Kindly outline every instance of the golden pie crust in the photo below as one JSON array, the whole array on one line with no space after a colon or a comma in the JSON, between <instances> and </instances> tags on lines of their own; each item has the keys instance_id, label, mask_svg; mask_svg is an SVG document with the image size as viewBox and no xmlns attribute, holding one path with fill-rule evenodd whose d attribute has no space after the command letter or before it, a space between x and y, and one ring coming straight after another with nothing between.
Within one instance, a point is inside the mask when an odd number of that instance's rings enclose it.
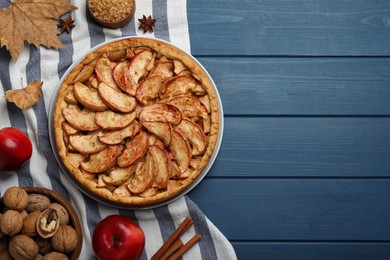
<instances>
[{"instance_id":1,"label":"golden pie crust","mask_svg":"<svg viewBox=\"0 0 390 260\"><path fill-rule=\"evenodd\" d=\"M126 206L144 206L165 201L172 198L186 189L199 177L209 161L216 147L219 130L219 116L218 101L213 85L205 71L187 54L171 45L159 40L140 38L127 38L105 44L89 54L68 73L59 89L54 108L54 129L56 146L61 160L73 179L82 189L105 202Z\"/></svg>"}]
</instances>

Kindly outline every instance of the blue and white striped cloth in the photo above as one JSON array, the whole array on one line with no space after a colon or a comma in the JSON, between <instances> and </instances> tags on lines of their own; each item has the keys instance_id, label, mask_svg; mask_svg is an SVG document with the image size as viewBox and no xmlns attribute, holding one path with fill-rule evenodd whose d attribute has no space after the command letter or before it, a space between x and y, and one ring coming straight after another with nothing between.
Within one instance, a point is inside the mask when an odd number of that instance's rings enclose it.
<instances>
[{"instance_id":1,"label":"blue and white striped cloth","mask_svg":"<svg viewBox=\"0 0 390 260\"><path fill-rule=\"evenodd\" d=\"M194 221L194 225L183 237L184 242L191 238L196 232L202 235L202 240L183 256L183 259L236 259L235 253L230 243L224 236L207 218L191 200L186 196L168 205L149 210L124 210L105 206L86 196L77 189L60 170L52 151L49 136L48 123L49 107L57 85L68 67L87 53L89 49L102 42L119 37L134 35L159 38L169 41L184 50L190 53L190 47L186 8L186 0L137 0L135 16L130 24L120 29L107 29L93 23L86 9L86 0L70 0L78 9L71 13L76 25L70 34L65 33L59 36L60 40L68 47L64 49L48 49L44 47L38 48L26 44L25 49L16 62L12 62L11 58L4 48L0 48L0 97L4 96L4 92L10 89L18 89L35 80L44 82L42 90L43 98L32 108L23 111L17 108L14 104L6 102L4 98L0 98L0 128L11 126L19 129L28 134L33 144L33 154L31 159L25 167L14 174L0 174L0 189L1 193L10 186L34 186L51 188L70 200L79 213L83 225L84 235L83 248L79 259L94 259L91 243L91 238L94 227L103 218L112 214L119 214L128 216L137 222L145 232L146 238L146 247L141 259L149 259L183 220L186 216L190 216ZM145 34L138 28L138 19L144 15L151 15L157 19L154 33ZM0 1L0 8L7 6L8 1Z\"/></svg>"}]
</instances>

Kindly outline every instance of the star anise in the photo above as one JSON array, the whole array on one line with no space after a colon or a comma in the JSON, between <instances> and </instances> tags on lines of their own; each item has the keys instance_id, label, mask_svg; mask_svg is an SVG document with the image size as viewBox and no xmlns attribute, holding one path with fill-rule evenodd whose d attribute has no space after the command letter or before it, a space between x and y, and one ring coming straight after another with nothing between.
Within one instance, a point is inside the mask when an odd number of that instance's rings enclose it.
<instances>
[{"instance_id":1,"label":"star anise","mask_svg":"<svg viewBox=\"0 0 390 260\"><path fill-rule=\"evenodd\" d=\"M155 25L156 19L154 19L149 15L147 18L144 14L143 17L143 18L137 20L140 22L139 29L143 29L144 33L146 33L148 31L153 32L153 26Z\"/></svg>"},{"instance_id":2,"label":"star anise","mask_svg":"<svg viewBox=\"0 0 390 260\"><path fill-rule=\"evenodd\" d=\"M63 30L61 30L61 34L65 32L70 33L71 29L74 27L75 27L74 21L70 15L68 15L66 19L60 19L60 23L56 26L59 27Z\"/></svg>"}]
</instances>

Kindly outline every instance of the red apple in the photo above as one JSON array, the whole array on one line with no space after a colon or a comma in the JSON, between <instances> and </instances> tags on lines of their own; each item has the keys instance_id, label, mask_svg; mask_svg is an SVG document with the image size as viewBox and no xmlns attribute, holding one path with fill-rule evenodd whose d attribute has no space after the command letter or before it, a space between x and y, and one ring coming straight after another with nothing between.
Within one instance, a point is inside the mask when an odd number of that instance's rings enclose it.
<instances>
[{"instance_id":1,"label":"red apple","mask_svg":"<svg viewBox=\"0 0 390 260\"><path fill-rule=\"evenodd\" d=\"M31 158L32 152L32 145L30 140L26 134L19 130L11 127L7 127L0 130L0 172L13 171L23 167L26 162Z\"/></svg>"},{"instance_id":2,"label":"red apple","mask_svg":"<svg viewBox=\"0 0 390 260\"><path fill-rule=\"evenodd\" d=\"M92 239L93 249L96 256L99 260L113 259L120 260L124 259L129 260L134 260L139 259L144 249L145 243L145 237L142 229L129 218L125 216L117 215L110 215L97 224L94 230Z\"/></svg>"}]
</instances>

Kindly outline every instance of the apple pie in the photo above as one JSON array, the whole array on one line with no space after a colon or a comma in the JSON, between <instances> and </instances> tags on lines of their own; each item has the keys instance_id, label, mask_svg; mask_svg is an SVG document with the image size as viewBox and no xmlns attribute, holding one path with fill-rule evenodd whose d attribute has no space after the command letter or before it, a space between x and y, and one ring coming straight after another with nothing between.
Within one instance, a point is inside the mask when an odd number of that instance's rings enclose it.
<instances>
[{"instance_id":1,"label":"apple pie","mask_svg":"<svg viewBox=\"0 0 390 260\"><path fill-rule=\"evenodd\" d=\"M140 38L124 38L101 46L90 53L66 75L59 89L54 108L54 130L56 147L63 164L74 181L83 189L106 202L132 206L141 206L168 200L188 188L202 173L216 148L220 122L217 93L210 78L201 66L191 57L176 47L159 40Z\"/></svg>"}]
</instances>

